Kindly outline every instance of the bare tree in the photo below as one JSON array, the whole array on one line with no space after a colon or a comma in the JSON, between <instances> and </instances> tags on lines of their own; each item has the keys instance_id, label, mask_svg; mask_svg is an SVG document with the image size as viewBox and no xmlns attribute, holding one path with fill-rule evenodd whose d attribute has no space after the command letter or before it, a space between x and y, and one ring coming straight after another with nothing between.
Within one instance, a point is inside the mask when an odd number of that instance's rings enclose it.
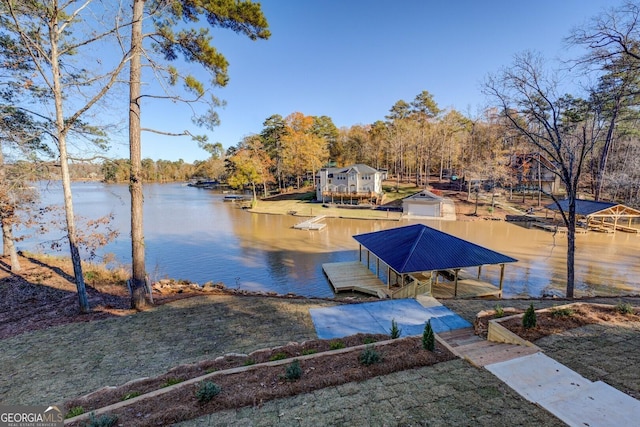
<instances>
[{"instance_id":1,"label":"bare tree","mask_svg":"<svg viewBox=\"0 0 640 427\"><path fill-rule=\"evenodd\" d=\"M2 66L5 70L16 70L12 77L15 81L31 88L32 99L45 104L53 111L53 119L41 113L40 117L50 122L48 135L58 151L63 187L67 234L78 296L80 311L84 313L90 310L83 276L73 206L69 162L72 155L68 142L69 135L76 131L81 135L98 130L83 123L82 118L107 92L116 82L126 60L126 53L119 59L114 67L105 72L101 70L94 74L73 59L79 55L95 56L95 52L101 49L95 46L103 43L114 34L114 27L119 26L118 13L112 15L115 25L105 29L98 17L107 14L101 4L92 9L92 2L28 1L2 0L0 18L2 26L2 46L4 55L28 64L35 71L27 78L10 63L4 62Z\"/></svg>"},{"instance_id":2,"label":"bare tree","mask_svg":"<svg viewBox=\"0 0 640 427\"><path fill-rule=\"evenodd\" d=\"M618 126L621 121L629 120L629 115L637 115L637 110L633 107L637 105L640 92L640 6L633 2L626 2L620 6L607 10L593 18L587 25L573 29L567 40L570 44L578 45L587 48L587 53L572 62L584 68L587 73L597 73L599 84L592 90L591 100L602 110L602 119L607 121L607 130L599 149L599 154L594 163L594 196L597 201L602 197L608 160L615 137L622 133Z\"/></svg>"},{"instance_id":3,"label":"bare tree","mask_svg":"<svg viewBox=\"0 0 640 427\"><path fill-rule=\"evenodd\" d=\"M530 52L517 56L513 65L488 78L484 90L497 102L509 125L530 144L550 159L558 169L553 171L559 176L565 188L568 210L563 210L555 196L550 195L558 206L564 223L568 231L566 297L574 298L575 276L575 258L576 200L578 196L579 185L587 157L593 149L601 134L597 111L592 111L588 102L558 93L558 82L555 74L547 74L542 59Z\"/></svg>"}]
</instances>

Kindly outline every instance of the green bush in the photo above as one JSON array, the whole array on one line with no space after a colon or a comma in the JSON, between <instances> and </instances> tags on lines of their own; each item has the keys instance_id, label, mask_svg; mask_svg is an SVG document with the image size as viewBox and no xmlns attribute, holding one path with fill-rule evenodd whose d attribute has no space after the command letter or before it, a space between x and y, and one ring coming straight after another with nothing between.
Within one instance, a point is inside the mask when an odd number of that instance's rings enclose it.
<instances>
[{"instance_id":1,"label":"green bush","mask_svg":"<svg viewBox=\"0 0 640 427\"><path fill-rule=\"evenodd\" d=\"M206 403L210 401L221 392L221 387L214 383L210 381L203 381L197 389L195 394L197 399L200 403Z\"/></svg>"},{"instance_id":2,"label":"green bush","mask_svg":"<svg viewBox=\"0 0 640 427\"><path fill-rule=\"evenodd\" d=\"M394 318L393 320L392 318L390 335L392 339L396 339L400 337L402 330L399 328Z\"/></svg>"},{"instance_id":3,"label":"green bush","mask_svg":"<svg viewBox=\"0 0 640 427\"><path fill-rule=\"evenodd\" d=\"M335 350L345 348L345 344L341 341L334 341L330 342L330 348L331 350Z\"/></svg>"},{"instance_id":4,"label":"green bush","mask_svg":"<svg viewBox=\"0 0 640 427\"><path fill-rule=\"evenodd\" d=\"M505 315L503 307L499 304L496 304L495 309L495 317L497 318L501 318Z\"/></svg>"},{"instance_id":5,"label":"green bush","mask_svg":"<svg viewBox=\"0 0 640 427\"><path fill-rule=\"evenodd\" d=\"M249 358L245 360L243 364L245 365L243 366L250 366L256 364L256 361L253 359Z\"/></svg>"},{"instance_id":6,"label":"green bush","mask_svg":"<svg viewBox=\"0 0 640 427\"><path fill-rule=\"evenodd\" d=\"M615 310L619 313L625 315L633 314L634 310L630 303L619 302L615 307Z\"/></svg>"},{"instance_id":7,"label":"green bush","mask_svg":"<svg viewBox=\"0 0 640 427\"><path fill-rule=\"evenodd\" d=\"M525 312L522 320L522 324L525 329L530 329L535 327L537 323L537 320L535 310L535 309L532 302Z\"/></svg>"},{"instance_id":8,"label":"green bush","mask_svg":"<svg viewBox=\"0 0 640 427\"><path fill-rule=\"evenodd\" d=\"M367 366L371 365L375 363L379 363L382 359L381 355L376 351L374 345L367 345L364 351L360 354L359 359L360 363Z\"/></svg>"},{"instance_id":9,"label":"green bush","mask_svg":"<svg viewBox=\"0 0 640 427\"><path fill-rule=\"evenodd\" d=\"M184 380L180 378L170 378L166 380L166 381L163 385L163 387L167 387L183 382Z\"/></svg>"},{"instance_id":10,"label":"green bush","mask_svg":"<svg viewBox=\"0 0 640 427\"><path fill-rule=\"evenodd\" d=\"M297 359L294 359L291 364L290 364L286 367L285 374L285 378L290 381L293 381L298 379L301 377L303 372L300 363Z\"/></svg>"},{"instance_id":11,"label":"green bush","mask_svg":"<svg viewBox=\"0 0 640 427\"><path fill-rule=\"evenodd\" d=\"M97 419L94 413L91 413L89 419L89 424L87 424L87 427L111 427L116 424L118 419L117 416L111 415L103 415Z\"/></svg>"},{"instance_id":12,"label":"green bush","mask_svg":"<svg viewBox=\"0 0 640 427\"><path fill-rule=\"evenodd\" d=\"M141 395L141 393L137 391L133 391L124 395L121 400L123 401L128 400Z\"/></svg>"},{"instance_id":13,"label":"green bush","mask_svg":"<svg viewBox=\"0 0 640 427\"><path fill-rule=\"evenodd\" d=\"M435 350L435 336L429 319L426 323L423 334L422 339L422 345L424 349L431 351Z\"/></svg>"},{"instance_id":14,"label":"green bush","mask_svg":"<svg viewBox=\"0 0 640 427\"><path fill-rule=\"evenodd\" d=\"M368 336L364 338L363 343L366 344L371 344L377 341L373 338Z\"/></svg>"},{"instance_id":15,"label":"green bush","mask_svg":"<svg viewBox=\"0 0 640 427\"><path fill-rule=\"evenodd\" d=\"M282 360L287 358L287 355L284 353L282 351L271 356L269 360L272 361Z\"/></svg>"},{"instance_id":16,"label":"green bush","mask_svg":"<svg viewBox=\"0 0 640 427\"><path fill-rule=\"evenodd\" d=\"M85 412L84 408L81 406L78 406L71 408L68 412L65 417L65 419L71 418L84 414Z\"/></svg>"},{"instance_id":17,"label":"green bush","mask_svg":"<svg viewBox=\"0 0 640 427\"><path fill-rule=\"evenodd\" d=\"M317 350L315 349L306 349L302 351L302 355L309 355L317 353Z\"/></svg>"},{"instance_id":18,"label":"green bush","mask_svg":"<svg viewBox=\"0 0 640 427\"><path fill-rule=\"evenodd\" d=\"M571 317L574 315L574 311L570 308L566 307L562 308L558 308L554 307L550 311L551 316L555 318L564 317Z\"/></svg>"}]
</instances>

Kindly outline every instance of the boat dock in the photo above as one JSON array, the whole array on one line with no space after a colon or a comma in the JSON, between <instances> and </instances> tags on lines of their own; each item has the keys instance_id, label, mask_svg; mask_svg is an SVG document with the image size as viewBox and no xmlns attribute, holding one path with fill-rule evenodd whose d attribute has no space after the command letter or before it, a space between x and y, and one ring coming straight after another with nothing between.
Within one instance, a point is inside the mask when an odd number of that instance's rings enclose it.
<instances>
[{"instance_id":1,"label":"boat dock","mask_svg":"<svg viewBox=\"0 0 640 427\"><path fill-rule=\"evenodd\" d=\"M364 293L382 298L393 298L398 289L391 289L364 264L358 261L350 262L327 263L322 265L323 270L336 293L348 291ZM501 290L497 287L488 282L465 275L459 276L456 287L455 282L447 281L436 281L431 287L430 296L437 298L466 298L501 297ZM430 275L420 274L412 274L413 279L425 282L430 279ZM446 276L447 272L443 271L438 273ZM415 296L410 291L410 297Z\"/></svg>"},{"instance_id":2,"label":"boat dock","mask_svg":"<svg viewBox=\"0 0 640 427\"><path fill-rule=\"evenodd\" d=\"M322 264L322 269L336 292L353 291L364 293L382 298L388 298L390 295L386 285L366 266L357 260L352 262L346 262L328 263Z\"/></svg>"},{"instance_id":3,"label":"boat dock","mask_svg":"<svg viewBox=\"0 0 640 427\"><path fill-rule=\"evenodd\" d=\"M568 231L567 227L550 224L546 223L538 222L531 222L532 226L542 229L546 231L552 232L560 234L566 234ZM575 232L577 234L586 234L587 230L583 228L576 227Z\"/></svg>"},{"instance_id":4,"label":"boat dock","mask_svg":"<svg viewBox=\"0 0 640 427\"><path fill-rule=\"evenodd\" d=\"M327 216L325 215L320 215L313 218L304 221L297 224L293 226L294 229L307 230L321 230L327 226L327 224L319 222Z\"/></svg>"}]
</instances>

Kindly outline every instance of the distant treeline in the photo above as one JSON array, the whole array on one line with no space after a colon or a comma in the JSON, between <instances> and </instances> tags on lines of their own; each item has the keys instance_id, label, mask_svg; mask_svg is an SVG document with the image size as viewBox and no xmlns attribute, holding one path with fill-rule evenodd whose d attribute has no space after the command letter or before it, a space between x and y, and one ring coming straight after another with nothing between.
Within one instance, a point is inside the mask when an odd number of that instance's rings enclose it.
<instances>
[{"instance_id":1,"label":"distant treeline","mask_svg":"<svg viewBox=\"0 0 640 427\"><path fill-rule=\"evenodd\" d=\"M144 182L182 182L194 178L205 178L219 175L215 167L216 163L220 163L220 168L224 169L224 162L213 159L202 161L196 161L192 164L185 162L181 159L176 161L162 160L155 161L148 158L142 160L142 175ZM125 183L129 181L130 164L128 159L115 159L111 160L105 160L101 163L78 162L70 164L70 174L72 180L86 180L101 181L111 183ZM27 180L61 180L59 164L52 162L43 162L35 165L29 162L19 162L7 165L9 174L24 176L28 172Z\"/></svg>"}]
</instances>

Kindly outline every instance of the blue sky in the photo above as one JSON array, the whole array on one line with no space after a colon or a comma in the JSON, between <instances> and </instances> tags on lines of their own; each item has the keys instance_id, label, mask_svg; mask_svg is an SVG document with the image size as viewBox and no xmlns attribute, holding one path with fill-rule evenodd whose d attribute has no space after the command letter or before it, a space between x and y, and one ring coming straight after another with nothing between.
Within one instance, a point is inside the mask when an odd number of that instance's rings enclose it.
<instances>
[{"instance_id":1,"label":"blue sky","mask_svg":"<svg viewBox=\"0 0 640 427\"><path fill-rule=\"evenodd\" d=\"M515 54L527 50L539 51L550 60L567 57L568 49L563 40L573 27L583 24L606 8L620 4L610 0L539 0L533 1L501 0L408 0L395 2L375 0L262 0L262 6L273 36L268 40L253 41L227 30L215 29L213 44L228 58L230 80L227 87L216 89L215 94L228 103L219 111L221 125L208 134L210 142L221 142L225 148L237 144L244 136L261 132L265 119L274 114L285 116L297 111L307 115L327 115L339 127L372 123L383 118L397 100L411 101L423 90L429 91L441 108L453 108L474 117L488 104L481 92L481 83L486 76L511 63ZM143 156L157 159L194 161L203 160L209 155L188 138L171 138L145 133L143 137ZM168 108L150 105L143 109L143 127L163 126L167 130L193 129L186 109L178 105ZM123 141L114 145L113 154L121 158L129 154Z\"/></svg>"}]
</instances>

